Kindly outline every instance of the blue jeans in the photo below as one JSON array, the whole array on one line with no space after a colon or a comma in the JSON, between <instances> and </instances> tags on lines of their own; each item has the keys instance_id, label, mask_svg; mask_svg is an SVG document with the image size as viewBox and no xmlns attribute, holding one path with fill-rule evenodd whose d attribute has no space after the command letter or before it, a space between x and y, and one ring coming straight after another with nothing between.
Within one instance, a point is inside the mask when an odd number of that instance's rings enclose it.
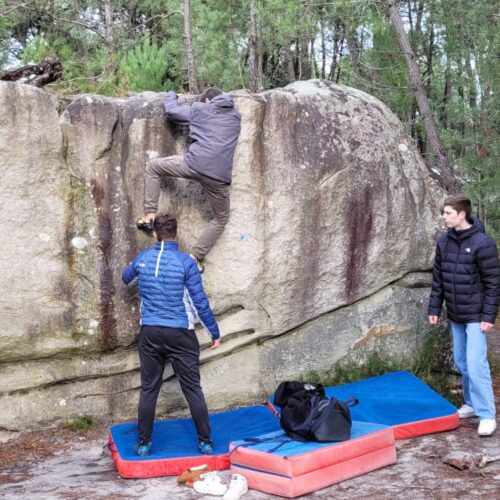
<instances>
[{"instance_id":1,"label":"blue jeans","mask_svg":"<svg viewBox=\"0 0 500 500\"><path fill-rule=\"evenodd\" d=\"M474 323L458 324L450 321L453 337L454 360L462 376L462 380L463 394L465 403L474 408L476 415L481 419L495 419L495 405L489 364L487 358L487 347L486 334L480 330L480 323Z\"/></svg>"}]
</instances>

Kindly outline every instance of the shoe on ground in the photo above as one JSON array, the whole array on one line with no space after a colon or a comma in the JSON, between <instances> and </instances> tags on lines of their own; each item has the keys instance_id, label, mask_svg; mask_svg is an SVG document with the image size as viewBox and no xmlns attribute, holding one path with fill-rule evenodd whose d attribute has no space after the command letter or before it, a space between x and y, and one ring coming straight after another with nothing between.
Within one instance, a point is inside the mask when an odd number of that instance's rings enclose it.
<instances>
[{"instance_id":1,"label":"shoe on ground","mask_svg":"<svg viewBox=\"0 0 500 500\"><path fill-rule=\"evenodd\" d=\"M205 271L205 267L202 262L202 261L192 254L189 254L192 259L195 260L198 269L201 275Z\"/></svg>"},{"instance_id":2,"label":"shoe on ground","mask_svg":"<svg viewBox=\"0 0 500 500\"><path fill-rule=\"evenodd\" d=\"M227 487L215 470L214 472L209 472L201 475L199 480L193 483L193 489L198 493L211 495L216 496L221 496L225 494L227 490Z\"/></svg>"},{"instance_id":3,"label":"shoe on ground","mask_svg":"<svg viewBox=\"0 0 500 500\"><path fill-rule=\"evenodd\" d=\"M495 419L481 419L479 423L478 430L478 435L481 436L491 436L494 432L496 429L497 425Z\"/></svg>"},{"instance_id":4,"label":"shoe on ground","mask_svg":"<svg viewBox=\"0 0 500 500\"><path fill-rule=\"evenodd\" d=\"M209 472L209 467L205 464L201 464L203 465L188 468L187 470L180 474L177 478L177 482L180 484L185 484L189 487L193 486L194 481L198 480L202 474Z\"/></svg>"},{"instance_id":5,"label":"shoe on ground","mask_svg":"<svg viewBox=\"0 0 500 500\"><path fill-rule=\"evenodd\" d=\"M239 500L242 496L248 492L248 486L247 481L245 477L239 474L233 474L231 477L231 481L227 491L223 496L223 500Z\"/></svg>"},{"instance_id":6,"label":"shoe on ground","mask_svg":"<svg viewBox=\"0 0 500 500\"><path fill-rule=\"evenodd\" d=\"M142 457L149 456L152 444L151 442L147 442L145 443L141 443L137 446L136 451L137 455Z\"/></svg>"},{"instance_id":7,"label":"shoe on ground","mask_svg":"<svg viewBox=\"0 0 500 500\"><path fill-rule=\"evenodd\" d=\"M464 419L474 417L476 416L474 409L469 405L468 404L464 404L461 408L458 409L459 419Z\"/></svg>"},{"instance_id":8,"label":"shoe on ground","mask_svg":"<svg viewBox=\"0 0 500 500\"><path fill-rule=\"evenodd\" d=\"M212 455L213 453L213 443L210 441L201 441L200 439L198 446L199 451L203 454L206 455Z\"/></svg>"}]
</instances>

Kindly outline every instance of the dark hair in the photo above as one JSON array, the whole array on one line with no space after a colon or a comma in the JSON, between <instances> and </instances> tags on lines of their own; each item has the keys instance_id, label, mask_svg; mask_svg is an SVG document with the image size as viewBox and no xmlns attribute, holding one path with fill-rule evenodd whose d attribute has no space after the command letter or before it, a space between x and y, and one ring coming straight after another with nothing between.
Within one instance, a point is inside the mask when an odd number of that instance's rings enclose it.
<instances>
[{"instance_id":1,"label":"dark hair","mask_svg":"<svg viewBox=\"0 0 500 500\"><path fill-rule=\"evenodd\" d=\"M157 214L154 219L153 228L156 233L158 240L162 241L168 239L174 239L177 234L177 222L176 218L172 215L167 213L168 214Z\"/></svg>"},{"instance_id":2,"label":"dark hair","mask_svg":"<svg viewBox=\"0 0 500 500\"><path fill-rule=\"evenodd\" d=\"M450 196L444 200L443 205L443 211L445 206L449 206L455 210L459 213L463 211L465 212L467 221L469 219L471 214L472 208L471 200L466 196L462 194Z\"/></svg>"},{"instance_id":3,"label":"dark hair","mask_svg":"<svg viewBox=\"0 0 500 500\"><path fill-rule=\"evenodd\" d=\"M205 99L208 99L210 101L215 97L222 94L221 90L215 87L208 87L203 93L200 97L200 102L205 102Z\"/></svg>"}]
</instances>

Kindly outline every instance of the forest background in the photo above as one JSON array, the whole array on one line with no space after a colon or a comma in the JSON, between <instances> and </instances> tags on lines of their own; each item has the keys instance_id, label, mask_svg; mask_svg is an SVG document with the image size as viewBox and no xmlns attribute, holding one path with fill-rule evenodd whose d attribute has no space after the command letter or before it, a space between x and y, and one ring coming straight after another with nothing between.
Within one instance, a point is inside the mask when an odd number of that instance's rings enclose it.
<instances>
[{"instance_id":1,"label":"forest background","mask_svg":"<svg viewBox=\"0 0 500 500\"><path fill-rule=\"evenodd\" d=\"M435 153L406 55L410 57L417 69L435 128L454 178L474 202L475 213L486 223L488 232L498 240L500 236L499 100L498 93L499 74L500 4L493 0L232 0L0 0L0 75L21 65L38 63L48 56L60 58L63 69L62 77L44 88L60 96L87 93L121 96L148 90L158 92L168 90L196 93L208 86L217 86L225 90L246 88L254 92L284 86L296 80L319 78L360 89L379 98L397 115L418 146L431 172L439 175L439 157ZM396 9L411 48L405 51L390 11Z\"/></svg>"}]
</instances>

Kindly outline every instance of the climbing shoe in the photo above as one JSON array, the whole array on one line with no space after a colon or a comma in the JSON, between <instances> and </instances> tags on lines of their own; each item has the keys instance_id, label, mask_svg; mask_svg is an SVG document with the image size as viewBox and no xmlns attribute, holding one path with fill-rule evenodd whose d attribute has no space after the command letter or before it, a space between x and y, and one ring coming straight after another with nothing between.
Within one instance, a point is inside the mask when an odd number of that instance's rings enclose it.
<instances>
[{"instance_id":1,"label":"climbing shoe","mask_svg":"<svg viewBox=\"0 0 500 500\"><path fill-rule=\"evenodd\" d=\"M153 230L153 225L154 221L152 218L149 222L142 218L141 218L137 220L136 224L138 229L143 231L147 233L151 233Z\"/></svg>"},{"instance_id":2,"label":"climbing shoe","mask_svg":"<svg viewBox=\"0 0 500 500\"><path fill-rule=\"evenodd\" d=\"M198 270L199 270L200 274L201 274L205 271L205 267L202 262L202 261L198 259L192 254L190 254L190 257L196 262Z\"/></svg>"},{"instance_id":3,"label":"climbing shoe","mask_svg":"<svg viewBox=\"0 0 500 500\"><path fill-rule=\"evenodd\" d=\"M192 488L195 481L199 480L201 475L210 471L206 464L203 464L199 466L194 466L189 468L177 477L177 482L180 484L184 484L189 487Z\"/></svg>"},{"instance_id":4,"label":"climbing shoe","mask_svg":"<svg viewBox=\"0 0 500 500\"><path fill-rule=\"evenodd\" d=\"M149 456L152 444L151 442L147 442L145 443L141 443L137 446L136 451L137 455L142 457Z\"/></svg>"},{"instance_id":5,"label":"climbing shoe","mask_svg":"<svg viewBox=\"0 0 500 500\"><path fill-rule=\"evenodd\" d=\"M212 455L213 453L213 443L210 441L204 441L200 440L198 445L199 451L203 454L208 455Z\"/></svg>"}]
</instances>

